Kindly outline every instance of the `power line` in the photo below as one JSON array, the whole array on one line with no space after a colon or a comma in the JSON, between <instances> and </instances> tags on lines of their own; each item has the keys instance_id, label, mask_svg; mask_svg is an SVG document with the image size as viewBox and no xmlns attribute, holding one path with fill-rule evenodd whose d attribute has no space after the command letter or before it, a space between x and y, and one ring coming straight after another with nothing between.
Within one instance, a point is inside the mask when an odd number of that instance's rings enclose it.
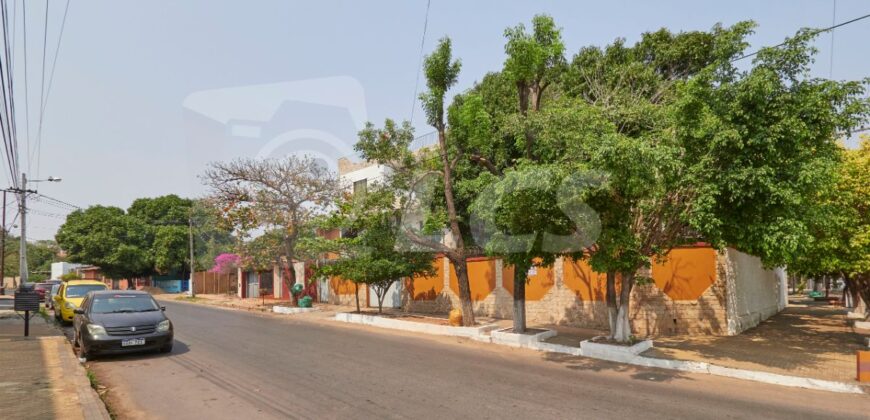
<instances>
[{"instance_id":1,"label":"power line","mask_svg":"<svg viewBox=\"0 0 870 420\"><path fill-rule=\"evenodd\" d=\"M862 16L825 28L812 31L812 35L815 35L829 31L870 17L870 13ZM743 59L757 55L760 52L766 49L773 49L781 47L788 44L791 40L787 40L783 42L772 47L767 47L731 60L732 63Z\"/></svg>"},{"instance_id":2,"label":"power line","mask_svg":"<svg viewBox=\"0 0 870 420\"><path fill-rule=\"evenodd\" d=\"M417 98L417 93L419 86L420 73L421 73L423 61L425 41L428 24L429 13L431 0L427 0L426 12L425 15L423 31L421 39L420 52L420 56L417 70L411 109L410 117L409 121L413 124Z\"/></svg>"},{"instance_id":3,"label":"power line","mask_svg":"<svg viewBox=\"0 0 870 420\"><path fill-rule=\"evenodd\" d=\"M44 18L44 29L42 58L41 79L40 103L36 145L34 153L36 154L36 174L39 175L39 168L40 154L42 135L42 131L44 116L45 90L45 84L46 68L45 64L46 60L47 46L48 19L49 13L49 0L46 0ZM29 159L33 159L32 155Z\"/></svg>"},{"instance_id":4,"label":"power line","mask_svg":"<svg viewBox=\"0 0 870 420\"><path fill-rule=\"evenodd\" d=\"M37 194L37 197L45 199L61 204L71 207L75 209L81 209L81 207L61 200L42 194Z\"/></svg>"}]
</instances>

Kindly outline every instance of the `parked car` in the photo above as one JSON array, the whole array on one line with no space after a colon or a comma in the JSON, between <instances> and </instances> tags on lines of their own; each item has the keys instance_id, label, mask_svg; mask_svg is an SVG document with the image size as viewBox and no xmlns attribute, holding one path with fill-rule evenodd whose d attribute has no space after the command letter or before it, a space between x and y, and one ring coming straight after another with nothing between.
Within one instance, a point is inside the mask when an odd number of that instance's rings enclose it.
<instances>
[{"instance_id":1,"label":"parked car","mask_svg":"<svg viewBox=\"0 0 870 420\"><path fill-rule=\"evenodd\" d=\"M80 306L87 293L93 291L98 291L107 290L107 286L103 282L92 280L72 280L63 283L54 299L54 308L55 318L60 322L71 322L74 317L74 309Z\"/></svg>"},{"instance_id":2,"label":"parked car","mask_svg":"<svg viewBox=\"0 0 870 420\"><path fill-rule=\"evenodd\" d=\"M59 282L52 285L50 291L46 294L45 301L45 305L46 309L54 309L54 299L57 295L60 288L63 282Z\"/></svg>"},{"instance_id":3,"label":"parked car","mask_svg":"<svg viewBox=\"0 0 870 420\"><path fill-rule=\"evenodd\" d=\"M56 286L61 284L63 282L60 280L51 279L44 282L38 283L36 289L45 304L46 309L51 308L51 301L52 297L51 292ZM40 293L40 288L42 290Z\"/></svg>"},{"instance_id":4,"label":"parked car","mask_svg":"<svg viewBox=\"0 0 870 420\"><path fill-rule=\"evenodd\" d=\"M171 352L173 345L173 327L171 321L164 315L165 307L161 307L148 292L136 291L121 291L107 290L89 292L79 308L75 308L74 329L74 345L80 358L87 360L97 355L147 351Z\"/></svg>"},{"instance_id":5,"label":"parked car","mask_svg":"<svg viewBox=\"0 0 870 420\"><path fill-rule=\"evenodd\" d=\"M33 290L36 291L40 298L43 302L50 289L53 284L48 282L41 282L33 284Z\"/></svg>"}]
</instances>

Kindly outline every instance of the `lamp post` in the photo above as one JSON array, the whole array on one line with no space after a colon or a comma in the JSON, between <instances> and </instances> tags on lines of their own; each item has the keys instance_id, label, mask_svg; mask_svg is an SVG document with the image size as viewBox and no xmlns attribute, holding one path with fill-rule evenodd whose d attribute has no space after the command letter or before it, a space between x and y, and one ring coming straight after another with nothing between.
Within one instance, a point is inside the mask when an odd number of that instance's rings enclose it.
<instances>
[{"instance_id":1,"label":"lamp post","mask_svg":"<svg viewBox=\"0 0 870 420\"><path fill-rule=\"evenodd\" d=\"M19 271L19 284L23 284L27 282L29 276L27 264L26 231L26 216L27 212L26 203L26 197L28 193L36 193L36 190L28 190L27 187L28 182L32 183L41 182L61 182L62 178L50 176L46 179L28 180L25 173L21 174L21 187L13 190L19 194L20 228Z\"/></svg>"}]
</instances>

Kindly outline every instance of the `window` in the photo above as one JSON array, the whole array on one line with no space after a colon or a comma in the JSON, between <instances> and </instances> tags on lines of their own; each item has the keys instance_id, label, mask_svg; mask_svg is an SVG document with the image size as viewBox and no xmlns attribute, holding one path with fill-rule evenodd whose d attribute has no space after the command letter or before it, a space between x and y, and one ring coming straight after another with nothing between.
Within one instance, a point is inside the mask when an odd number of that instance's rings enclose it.
<instances>
[{"instance_id":1,"label":"window","mask_svg":"<svg viewBox=\"0 0 870 420\"><path fill-rule=\"evenodd\" d=\"M73 285L66 287L66 298L75 298L84 297L88 292L93 291L97 291L106 290L106 285Z\"/></svg>"},{"instance_id":2,"label":"window","mask_svg":"<svg viewBox=\"0 0 870 420\"><path fill-rule=\"evenodd\" d=\"M367 179L362 179L353 183L353 194L356 199L356 197L363 198L367 192Z\"/></svg>"},{"instance_id":3,"label":"window","mask_svg":"<svg viewBox=\"0 0 870 420\"><path fill-rule=\"evenodd\" d=\"M100 294L98 295L92 295L91 309L91 313L114 313L135 312L158 311L159 307L152 297L148 295L114 294Z\"/></svg>"}]
</instances>

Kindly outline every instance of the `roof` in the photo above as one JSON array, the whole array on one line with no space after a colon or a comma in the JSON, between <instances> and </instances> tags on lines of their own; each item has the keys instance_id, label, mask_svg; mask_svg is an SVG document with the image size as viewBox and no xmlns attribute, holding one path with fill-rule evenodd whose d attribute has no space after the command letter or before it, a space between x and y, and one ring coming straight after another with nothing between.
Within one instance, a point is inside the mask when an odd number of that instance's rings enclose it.
<instances>
[{"instance_id":1,"label":"roof","mask_svg":"<svg viewBox=\"0 0 870 420\"><path fill-rule=\"evenodd\" d=\"M144 291L132 290L104 290L100 291L89 292L95 295L149 295L149 293Z\"/></svg>"},{"instance_id":2,"label":"roof","mask_svg":"<svg viewBox=\"0 0 870 420\"><path fill-rule=\"evenodd\" d=\"M70 280L66 282L68 286L77 285L101 285L106 286L104 285L106 284L101 281L93 280Z\"/></svg>"}]
</instances>

